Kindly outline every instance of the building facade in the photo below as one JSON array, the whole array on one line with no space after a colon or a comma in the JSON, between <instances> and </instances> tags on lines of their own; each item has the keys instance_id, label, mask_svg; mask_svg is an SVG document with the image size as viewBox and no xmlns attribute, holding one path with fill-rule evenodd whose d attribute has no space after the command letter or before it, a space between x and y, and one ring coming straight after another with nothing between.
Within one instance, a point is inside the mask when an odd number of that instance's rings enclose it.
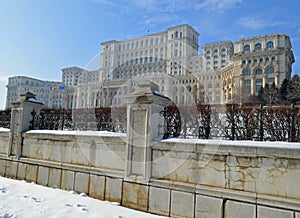
<instances>
[{"instance_id":1,"label":"building facade","mask_svg":"<svg viewBox=\"0 0 300 218\"><path fill-rule=\"evenodd\" d=\"M267 84L271 84L275 83L275 85L280 86L283 80L291 78L292 65L295 61L289 36L282 34L274 34L242 39L234 43L234 53L230 64L221 70L224 98L224 103L233 102L241 103L249 101L249 96L257 94L261 88Z\"/></svg>"},{"instance_id":2,"label":"building facade","mask_svg":"<svg viewBox=\"0 0 300 218\"><path fill-rule=\"evenodd\" d=\"M116 106L124 106L124 96L133 91L137 82L143 80L151 80L159 85L161 93L168 97L176 104L188 105L201 103L218 104L247 102L249 96L257 94L261 87L268 83L274 83L279 86L285 78L291 78L292 65L295 61L289 36L284 34L272 34L242 39L236 42L226 41L206 44L201 47L203 54L198 54L199 47L198 42L199 34L191 25L185 24L171 27L162 32L120 41L112 40L101 43L100 64L99 70L90 71L77 67L62 68L62 83L65 87L62 93L61 103L51 100L44 100L49 98L39 93L37 89L32 89L28 86L26 90L32 90L42 102L46 102L48 107L81 108L86 108ZM8 87L7 107L9 107L9 102L18 95L13 89L13 83L9 82ZM53 93L49 91L48 96Z\"/></svg>"},{"instance_id":3,"label":"building facade","mask_svg":"<svg viewBox=\"0 0 300 218\"><path fill-rule=\"evenodd\" d=\"M10 103L18 100L21 94L29 92L36 94L37 100L44 104L46 108L66 108L65 102L66 94L66 88L63 82L49 81L45 81L37 79L24 76L15 76L8 79L7 89L6 104L7 109L11 108Z\"/></svg>"}]
</instances>

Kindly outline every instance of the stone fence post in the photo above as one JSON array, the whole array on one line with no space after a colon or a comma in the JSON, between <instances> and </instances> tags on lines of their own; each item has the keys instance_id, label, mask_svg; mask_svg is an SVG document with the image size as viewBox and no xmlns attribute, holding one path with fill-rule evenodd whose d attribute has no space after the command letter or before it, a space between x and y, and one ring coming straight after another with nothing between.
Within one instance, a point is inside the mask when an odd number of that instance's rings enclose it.
<instances>
[{"instance_id":1,"label":"stone fence post","mask_svg":"<svg viewBox=\"0 0 300 218\"><path fill-rule=\"evenodd\" d=\"M137 84L137 88L134 92L124 98L127 104L127 134L126 157L125 180L143 181L146 182L150 180L151 176L151 142L156 138L162 138L164 131L164 117L159 114L164 108L166 106L170 104L170 99L159 93L157 85L149 81Z\"/></svg>"},{"instance_id":2,"label":"stone fence post","mask_svg":"<svg viewBox=\"0 0 300 218\"><path fill-rule=\"evenodd\" d=\"M10 104L12 105L11 116L10 133L9 137L8 156L15 156L18 160L21 155L21 151L22 135L23 132L30 130L30 122L32 118L32 111L35 110L37 114L39 114L41 109L43 106L43 104L37 101L34 94L27 92L28 93L21 94L19 100Z\"/></svg>"}]
</instances>

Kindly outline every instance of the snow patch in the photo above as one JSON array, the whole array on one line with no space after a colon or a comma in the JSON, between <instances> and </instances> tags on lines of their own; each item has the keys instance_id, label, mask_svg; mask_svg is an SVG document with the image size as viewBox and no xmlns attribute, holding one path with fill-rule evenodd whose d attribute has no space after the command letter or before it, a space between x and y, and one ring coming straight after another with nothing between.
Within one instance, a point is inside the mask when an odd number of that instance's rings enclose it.
<instances>
[{"instance_id":1,"label":"snow patch","mask_svg":"<svg viewBox=\"0 0 300 218\"><path fill-rule=\"evenodd\" d=\"M32 134L37 134L35 133L41 134L45 134L62 135L67 135L84 136L96 136L113 137L124 137L127 135L124 133L120 133L105 131L75 131L57 130L29 130L31 131L27 131L27 133Z\"/></svg>"},{"instance_id":2,"label":"snow patch","mask_svg":"<svg viewBox=\"0 0 300 218\"><path fill-rule=\"evenodd\" d=\"M156 218L163 217L122 207L116 207L113 203L109 203L88 197L89 196L83 197L72 190L70 192L63 190L45 187L36 184L19 181L6 178L0 176L0 217L2 218L31 217L29 218L48 217L52 218L59 217L90 217L105 218L109 217L126 218Z\"/></svg>"},{"instance_id":3,"label":"snow patch","mask_svg":"<svg viewBox=\"0 0 300 218\"><path fill-rule=\"evenodd\" d=\"M5 128L1 127L0 128L0 132L10 132L10 129Z\"/></svg>"},{"instance_id":4,"label":"snow patch","mask_svg":"<svg viewBox=\"0 0 300 218\"><path fill-rule=\"evenodd\" d=\"M178 143L191 144L195 144L216 145L222 145L226 146L227 145L239 147L246 147L244 146L252 147L271 148L275 148L296 149L300 149L300 143L288 142L283 142L257 141L237 141L221 140L217 140L191 139L171 138L167 139L161 141L163 142Z\"/></svg>"}]
</instances>

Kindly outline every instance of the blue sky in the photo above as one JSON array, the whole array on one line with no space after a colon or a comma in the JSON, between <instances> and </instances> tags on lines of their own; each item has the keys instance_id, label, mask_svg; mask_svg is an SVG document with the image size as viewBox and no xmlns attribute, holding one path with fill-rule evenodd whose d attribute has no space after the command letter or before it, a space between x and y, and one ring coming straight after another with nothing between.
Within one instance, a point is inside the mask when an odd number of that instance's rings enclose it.
<instances>
[{"instance_id":1,"label":"blue sky","mask_svg":"<svg viewBox=\"0 0 300 218\"><path fill-rule=\"evenodd\" d=\"M191 0L111 0L22 0L0 0L0 93L0 109L4 107L6 92L7 77L21 75L33 77L45 80L61 80L61 68L71 66L86 67L99 54L100 42L113 39L120 40L148 34L148 29L151 33L164 31L167 27L186 23L194 27L200 33L199 45L217 41L227 40L236 41L242 38L274 33L287 33L291 38L296 62L293 66L293 73L300 73L300 8L298 0Z\"/></svg>"}]
</instances>

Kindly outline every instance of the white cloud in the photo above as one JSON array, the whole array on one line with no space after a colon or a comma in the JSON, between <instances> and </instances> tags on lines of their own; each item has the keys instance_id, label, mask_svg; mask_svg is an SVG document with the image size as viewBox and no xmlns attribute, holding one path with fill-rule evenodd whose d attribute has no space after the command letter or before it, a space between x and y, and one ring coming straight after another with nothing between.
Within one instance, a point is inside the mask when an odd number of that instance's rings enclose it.
<instances>
[{"instance_id":1,"label":"white cloud","mask_svg":"<svg viewBox=\"0 0 300 218\"><path fill-rule=\"evenodd\" d=\"M240 3L244 0L192 0L188 1L184 0L136 0L126 1L126 2L122 0L117 2L116 1L100 0L93 0L96 2L104 4L110 4L115 6L119 8L118 11L125 14L140 16L142 25L153 26L160 24L168 23L173 22L182 23L186 20L185 17L178 15L181 13L179 12L190 11L188 12L205 10L208 11L215 11L222 14L225 10L236 7Z\"/></svg>"},{"instance_id":2,"label":"white cloud","mask_svg":"<svg viewBox=\"0 0 300 218\"><path fill-rule=\"evenodd\" d=\"M236 7L238 4L242 2L242 0L203 0L205 1L195 3L194 6L197 10L203 9L211 11L223 12L228 9Z\"/></svg>"},{"instance_id":3,"label":"white cloud","mask_svg":"<svg viewBox=\"0 0 300 218\"><path fill-rule=\"evenodd\" d=\"M108 0L94 0L94 2L103 4L112 6L117 5L113 2Z\"/></svg>"},{"instance_id":4,"label":"white cloud","mask_svg":"<svg viewBox=\"0 0 300 218\"><path fill-rule=\"evenodd\" d=\"M269 17L255 16L249 16L240 18L237 23L241 26L245 28L254 30L263 29L269 27L273 27L283 25L288 25L289 23L288 21L284 21L284 20L277 21L275 18Z\"/></svg>"}]
</instances>

